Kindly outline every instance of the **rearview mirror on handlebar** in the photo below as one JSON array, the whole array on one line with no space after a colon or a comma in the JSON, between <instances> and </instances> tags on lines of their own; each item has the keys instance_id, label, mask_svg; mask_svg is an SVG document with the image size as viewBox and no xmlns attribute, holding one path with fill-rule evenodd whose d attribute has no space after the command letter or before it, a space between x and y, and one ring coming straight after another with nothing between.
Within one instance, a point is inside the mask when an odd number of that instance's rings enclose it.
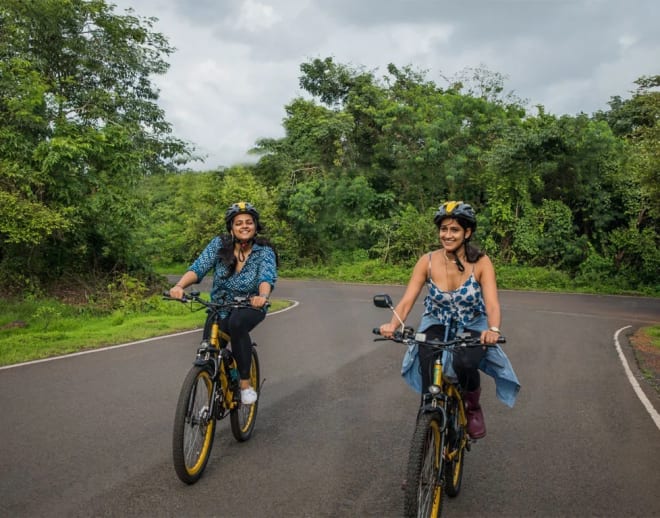
<instances>
[{"instance_id":1,"label":"rearview mirror on handlebar","mask_svg":"<svg viewBox=\"0 0 660 518\"><path fill-rule=\"evenodd\" d=\"M385 308L393 308L393 303L391 297L387 294L381 294L373 296L373 302L376 307Z\"/></svg>"}]
</instances>

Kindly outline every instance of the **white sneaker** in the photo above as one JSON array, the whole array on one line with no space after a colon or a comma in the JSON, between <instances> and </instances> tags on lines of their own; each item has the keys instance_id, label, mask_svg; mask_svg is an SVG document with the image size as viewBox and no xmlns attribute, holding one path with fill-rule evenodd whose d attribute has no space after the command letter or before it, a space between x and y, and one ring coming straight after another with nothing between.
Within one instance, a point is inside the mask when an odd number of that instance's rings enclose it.
<instances>
[{"instance_id":1,"label":"white sneaker","mask_svg":"<svg viewBox=\"0 0 660 518\"><path fill-rule=\"evenodd\" d=\"M245 389L241 389L241 403L248 405L254 404L257 400L257 396L258 397L256 392L251 386Z\"/></svg>"}]
</instances>

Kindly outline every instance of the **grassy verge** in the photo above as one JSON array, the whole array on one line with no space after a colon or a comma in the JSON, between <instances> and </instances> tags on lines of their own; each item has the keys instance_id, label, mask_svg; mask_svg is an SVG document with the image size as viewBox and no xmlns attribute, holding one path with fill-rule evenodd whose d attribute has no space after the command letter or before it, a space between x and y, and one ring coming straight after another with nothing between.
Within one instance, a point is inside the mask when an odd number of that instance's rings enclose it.
<instances>
[{"instance_id":1,"label":"grassy verge","mask_svg":"<svg viewBox=\"0 0 660 518\"><path fill-rule=\"evenodd\" d=\"M639 329L634 335L630 337L630 342L632 346L638 366L646 382L660 394L660 326L652 326Z\"/></svg>"},{"instance_id":2,"label":"grassy verge","mask_svg":"<svg viewBox=\"0 0 660 518\"><path fill-rule=\"evenodd\" d=\"M52 300L13 302L0 300L0 365L6 365L143 339L202 327L205 319L205 311L192 311L190 305L162 300L160 296L153 296L144 301L142 307L129 310L118 310L106 315L92 314L83 307L76 307ZM273 300L271 312L288 305L287 301Z\"/></svg>"}]
</instances>

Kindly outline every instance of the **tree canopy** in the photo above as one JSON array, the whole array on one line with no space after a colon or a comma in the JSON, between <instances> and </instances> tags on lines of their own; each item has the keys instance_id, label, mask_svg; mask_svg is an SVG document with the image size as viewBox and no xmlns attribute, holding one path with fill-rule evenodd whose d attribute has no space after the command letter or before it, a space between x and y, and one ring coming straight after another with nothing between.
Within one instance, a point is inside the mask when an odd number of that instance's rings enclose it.
<instances>
[{"instance_id":1,"label":"tree canopy","mask_svg":"<svg viewBox=\"0 0 660 518\"><path fill-rule=\"evenodd\" d=\"M4 272L17 271L23 276L59 276L65 271L113 270L140 265L140 236L136 235L136 223L142 216L140 201L134 194L136 186L144 176L174 169L191 157L192 151L188 144L171 136L171 127L157 103L158 92L151 83L152 75L165 73L168 67L165 59L173 50L163 35L152 30L153 20L118 14L102 0L5 0L0 7L0 263Z\"/></svg>"},{"instance_id":2,"label":"tree canopy","mask_svg":"<svg viewBox=\"0 0 660 518\"><path fill-rule=\"evenodd\" d=\"M443 88L426 79L425 72L390 64L384 77L325 58L302 63L300 85L309 96L294 99L286 108L283 139L258 141L254 151L262 156L254 171L263 181L279 188L281 215L304 240L303 256L328 257L333 251L361 247L386 260L411 260L416 254L434 244L436 236L424 238L415 232L402 232L405 224L429 225L433 209L446 199L462 199L472 204L479 213L480 235L488 252L499 261L563 269L576 274L624 277L633 284L656 282L660 258L658 251L658 117L658 76L637 79L638 89L629 101L613 97L609 113L553 116L539 106L533 114L513 95L504 95L504 77L483 69L472 70ZM345 185L352 195L346 199L334 185Z\"/></svg>"}]
</instances>

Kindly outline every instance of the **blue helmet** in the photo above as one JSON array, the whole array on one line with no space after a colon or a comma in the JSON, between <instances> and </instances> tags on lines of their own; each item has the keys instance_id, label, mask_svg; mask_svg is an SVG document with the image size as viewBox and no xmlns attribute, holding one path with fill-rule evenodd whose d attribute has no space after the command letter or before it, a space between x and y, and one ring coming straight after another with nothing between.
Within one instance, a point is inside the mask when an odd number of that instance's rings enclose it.
<instances>
[{"instance_id":1,"label":"blue helmet","mask_svg":"<svg viewBox=\"0 0 660 518\"><path fill-rule=\"evenodd\" d=\"M233 220L238 214L250 214L254 220L257 230L260 231L261 227L259 221L259 214L255 207L248 202L239 202L231 205L227 210L225 214L225 220L227 231L230 232Z\"/></svg>"},{"instance_id":2,"label":"blue helmet","mask_svg":"<svg viewBox=\"0 0 660 518\"><path fill-rule=\"evenodd\" d=\"M434 216L434 222L438 227L442 220L448 217L456 219L466 228L472 228L473 232L476 228L477 223L475 213L472 207L468 204L461 201L449 201L442 204L436 212Z\"/></svg>"}]
</instances>

